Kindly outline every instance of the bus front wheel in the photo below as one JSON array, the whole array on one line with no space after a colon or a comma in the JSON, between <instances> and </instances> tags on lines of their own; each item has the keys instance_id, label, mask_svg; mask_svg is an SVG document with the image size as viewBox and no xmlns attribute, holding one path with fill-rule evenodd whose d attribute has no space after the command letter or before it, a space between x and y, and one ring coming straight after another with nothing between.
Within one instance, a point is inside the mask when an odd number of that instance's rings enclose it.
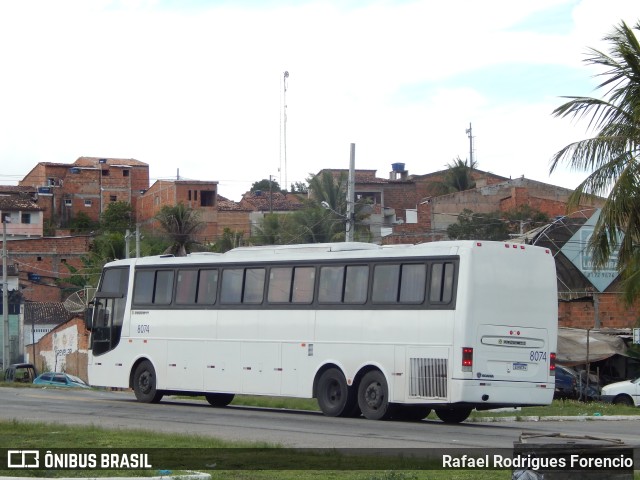
<instances>
[{"instance_id":1,"label":"bus front wheel","mask_svg":"<svg viewBox=\"0 0 640 480\"><path fill-rule=\"evenodd\" d=\"M334 417L343 416L356 416L357 412L357 402L355 396L347 384L345 377L339 369L335 368L330 368L322 373L317 384L317 398L318 404L321 410L326 416Z\"/></svg>"},{"instance_id":2,"label":"bus front wheel","mask_svg":"<svg viewBox=\"0 0 640 480\"><path fill-rule=\"evenodd\" d=\"M391 406L389 403L388 387L387 382L381 371L373 370L364 375L359 385L358 392L358 403L362 413L367 419L376 420L381 420L389 418L392 412Z\"/></svg>"},{"instance_id":3,"label":"bus front wheel","mask_svg":"<svg viewBox=\"0 0 640 480\"><path fill-rule=\"evenodd\" d=\"M444 409L436 409L435 412L438 417L444 422L450 424L455 424L460 423L467 419L471 412L471 408L446 408Z\"/></svg>"},{"instance_id":4,"label":"bus front wheel","mask_svg":"<svg viewBox=\"0 0 640 480\"><path fill-rule=\"evenodd\" d=\"M135 395L137 400L144 403L159 403L163 396L163 393L158 391L156 387L156 377L155 370L149 361L145 360L137 366L134 373L133 384Z\"/></svg>"},{"instance_id":5,"label":"bus front wheel","mask_svg":"<svg viewBox=\"0 0 640 480\"><path fill-rule=\"evenodd\" d=\"M226 407L231 403L234 398L234 394L218 393L208 393L210 394L205 394L205 398L210 405L214 407Z\"/></svg>"}]
</instances>

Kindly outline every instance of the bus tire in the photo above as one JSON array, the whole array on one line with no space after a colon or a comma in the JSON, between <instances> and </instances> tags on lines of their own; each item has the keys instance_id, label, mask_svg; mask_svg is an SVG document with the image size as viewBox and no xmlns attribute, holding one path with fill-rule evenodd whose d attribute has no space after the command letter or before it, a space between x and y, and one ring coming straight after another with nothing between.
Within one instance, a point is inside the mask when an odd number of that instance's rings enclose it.
<instances>
[{"instance_id":1,"label":"bus tire","mask_svg":"<svg viewBox=\"0 0 640 480\"><path fill-rule=\"evenodd\" d=\"M322 373L317 384L317 401L320 408L324 415L332 417L345 416L353 416L356 405L356 398L347 384L345 377L339 369L335 368L330 368Z\"/></svg>"},{"instance_id":2,"label":"bus tire","mask_svg":"<svg viewBox=\"0 0 640 480\"><path fill-rule=\"evenodd\" d=\"M436 409L435 412L439 419L445 423L452 424L457 424L462 422L468 418L471 412L471 408L446 408L444 409Z\"/></svg>"},{"instance_id":3,"label":"bus tire","mask_svg":"<svg viewBox=\"0 0 640 480\"><path fill-rule=\"evenodd\" d=\"M214 407L225 407L229 405L233 401L235 394L219 393L208 393L204 395L206 399L209 404Z\"/></svg>"},{"instance_id":4,"label":"bus tire","mask_svg":"<svg viewBox=\"0 0 640 480\"><path fill-rule=\"evenodd\" d=\"M378 370L372 370L365 374L359 385L358 392L358 404L362 413L367 419L376 420L388 419L393 411L389 402L388 385L384 375Z\"/></svg>"},{"instance_id":5,"label":"bus tire","mask_svg":"<svg viewBox=\"0 0 640 480\"><path fill-rule=\"evenodd\" d=\"M157 390L157 386L155 370L150 361L144 360L135 369L133 380L133 387L136 398L139 402L146 403L159 403L163 396L163 393Z\"/></svg>"},{"instance_id":6,"label":"bus tire","mask_svg":"<svg viewBox=\"0 0 640 480\"><path fill-rule=\"evenodd\" d=\"M421 405L397 405L394 407L393 418L394 420L407 421L420 421L426 418L431 412L431 408Z\"/></svg>"}]
</instances>

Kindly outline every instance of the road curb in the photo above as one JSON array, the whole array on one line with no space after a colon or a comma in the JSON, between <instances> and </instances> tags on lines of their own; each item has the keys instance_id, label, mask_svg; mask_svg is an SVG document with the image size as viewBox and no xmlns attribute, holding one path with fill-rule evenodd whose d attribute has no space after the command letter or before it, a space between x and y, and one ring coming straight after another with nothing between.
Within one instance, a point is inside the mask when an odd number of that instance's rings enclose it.
<instances>
[{"instance_id":1,"label":"road curb","mask_svg":"<svg viewBox=\"0 0 640 480\"><path fill-rule=\"evenodd\" d=\"M548 422L579 421L636 421L640 420L640 415L630 415L626 416L622 415L612 415L608 416L596 415L580 415L576 416L519 416L497 417L478 417L467 420L467 422L474 423L490 423L513 422Z\"/></svg>"}]
</instances>

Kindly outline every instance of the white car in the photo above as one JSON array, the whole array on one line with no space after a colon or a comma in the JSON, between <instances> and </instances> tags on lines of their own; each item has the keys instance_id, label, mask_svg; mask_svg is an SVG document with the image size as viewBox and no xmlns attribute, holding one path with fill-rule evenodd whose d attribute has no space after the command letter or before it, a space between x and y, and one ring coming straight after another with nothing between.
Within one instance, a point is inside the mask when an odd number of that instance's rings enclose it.
<instances>
[{"instance_id":1,"label":"white car","mask_svg":"<svg viewBox=\"0 0 640 480\"><path fill-rule=\"evenodd\" d=\"M633 380L627 380L607 385L602 388L601 395L601 401L610 403L633 406L640 406L640 377Z\"/></svg>"}]
</instances>

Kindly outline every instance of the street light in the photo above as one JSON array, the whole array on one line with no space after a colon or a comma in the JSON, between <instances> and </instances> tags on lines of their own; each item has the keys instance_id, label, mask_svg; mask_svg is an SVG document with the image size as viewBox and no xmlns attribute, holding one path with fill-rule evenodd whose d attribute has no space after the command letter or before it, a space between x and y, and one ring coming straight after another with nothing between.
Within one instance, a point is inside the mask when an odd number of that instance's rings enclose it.
<instances>
[{"instance_id":1,"label":"street light","mask_svg":"<svg viewBox=\"0 0 640 480\"><path fill-rule=\"evenodd\" d=\"M340 213L336 211L330 206L328 202L322 200L320 204L325 210L328 210L345 220L346 223L345 242L351 241L349 239L349 233L352 231L353 225L355 222L355 213L349 215L345 215Z\"/></svg>"}]
</instances>

